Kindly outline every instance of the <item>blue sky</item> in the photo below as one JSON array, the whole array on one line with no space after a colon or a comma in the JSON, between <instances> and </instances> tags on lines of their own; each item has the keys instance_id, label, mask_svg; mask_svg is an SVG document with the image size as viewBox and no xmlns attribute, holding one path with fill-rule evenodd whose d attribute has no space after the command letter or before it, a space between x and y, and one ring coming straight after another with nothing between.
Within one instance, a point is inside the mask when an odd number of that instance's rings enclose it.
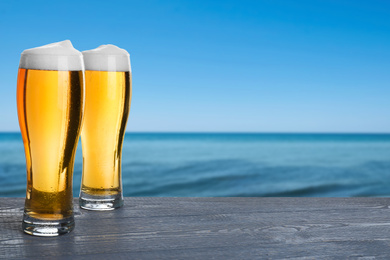
<instances>
[{"instance_id":1,"label":"blue sky","mask_svg":"<svg viewBox=\"0 0 390 260\"><path fill-rule=\"evenodd\" d=\"M0 131L19 131L16 109L16 79L20 53L25 49L67 39L71 40L75 48L81 51L110 43L129 50L133 74L133 99L127 131L248 132L390 132L390 2L377 0L363 1L322 1L318 0L252 1L147 1L33 1L0 1Z\"/></svg>"}]
</instances>

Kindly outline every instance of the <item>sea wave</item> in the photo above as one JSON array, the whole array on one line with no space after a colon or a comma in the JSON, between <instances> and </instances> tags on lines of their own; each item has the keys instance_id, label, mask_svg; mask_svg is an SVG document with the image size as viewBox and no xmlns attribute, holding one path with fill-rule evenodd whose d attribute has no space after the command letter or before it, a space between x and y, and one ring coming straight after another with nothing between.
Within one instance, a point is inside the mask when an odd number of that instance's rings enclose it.
<instances>
[{"instance_id":1,"label":"sea wave","mask_svg":"<svg viewBox=\"0 0 390 260\"><path fill-rule=\"evenodd\" d=\"M373 161L350 167L296 166L266 166L240 160L214 160L216 161L190 163L170 168L166 166L159 165L155 167L146 166L143 170L140 164L135 172L129 164L126 170L131 174L140 174L148 177L149 181L140 183L130 177L126 181L126 190L124 190L126 196L251 196L255 197L260 196L358 196L388 196L390 192L390 161Z\"/></svg>"}]
</instances>

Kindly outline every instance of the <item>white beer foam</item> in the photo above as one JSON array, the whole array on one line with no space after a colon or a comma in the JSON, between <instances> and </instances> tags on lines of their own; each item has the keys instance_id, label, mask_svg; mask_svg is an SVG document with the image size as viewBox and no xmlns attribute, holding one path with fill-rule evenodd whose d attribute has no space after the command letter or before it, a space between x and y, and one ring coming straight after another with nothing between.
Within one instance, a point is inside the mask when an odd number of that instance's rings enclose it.
<instances>
[{"instance_id":1,"label":"white beer foam","mask_svg":"<svg viewBox=\"0 0 390 260\"><path fill-rule=\"evenodd\" d=\"M84 51L82 52L84 60L85 68L86 70L105 71L112 71L129 72L131 71L130 60L130 56L127 51L116 46L111 44L106 45L102 45L95 49Z\"/></svg>"},{"instance_id":2,"label":"white beer foam","mask_svg":"<svg viewBox=\"0 0 390 260\"><path fill-rule=\"evenodd\" d=\"M34 48L25 50L22 52L21 57L19 68L29 69L48 70L67 70L74 71L83 70L84 66L81 52L72 47L72 43L68 40L58 42Z\"/></svg>"}]
</instances>

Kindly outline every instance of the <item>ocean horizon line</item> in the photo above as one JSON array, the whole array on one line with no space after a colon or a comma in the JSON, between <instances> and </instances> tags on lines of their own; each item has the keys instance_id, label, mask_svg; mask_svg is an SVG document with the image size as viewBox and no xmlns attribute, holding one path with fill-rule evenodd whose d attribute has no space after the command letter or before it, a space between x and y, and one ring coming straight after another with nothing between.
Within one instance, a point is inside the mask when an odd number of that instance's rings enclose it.
<instances>
[{"instance_id":1,"label":"ocean horizon line","mask_svg":"<svg viewBox=\"0 0 390 260\"><path fill-rule=\"evenodd\" d=\"M207 134L241 134L243 135L248 134L271 135L390 135L390 132L303 132L305 131L299 132L281 132L277 131L273 132L247 131L126 131L125 134L185 134L200 134L198 135ZM0 134L20 134L20 131L0 131Z\"/></svg>"}]
</instances>

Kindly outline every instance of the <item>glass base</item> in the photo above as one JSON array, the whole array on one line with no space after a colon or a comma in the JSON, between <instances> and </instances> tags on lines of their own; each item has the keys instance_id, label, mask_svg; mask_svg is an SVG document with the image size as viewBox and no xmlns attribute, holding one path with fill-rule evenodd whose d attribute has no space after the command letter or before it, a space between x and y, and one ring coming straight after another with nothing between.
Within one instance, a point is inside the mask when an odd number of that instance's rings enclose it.
<instances>
[{"instance_id":1,"label":"glass base","mask_svg":"<svg viewBox=\"0 0 390 260\"><path fill-rule=\"evenodd\" d=\"M75 224L73 216L69 218L58 220L46 220L38 219L31 217L24 213L22 225L22 228L25 233L36 236L57 236L69 233L74 229Z\"/></svg>"},{"instance_id":2,"label":"glass base","mask_svg":"<svg viewBox=\"0 0 390 260\"><path fill-rule=\"evenodd\" d=\"M97 196L91 195L81 191L80 194L79 202L79 206L84 209L89 210L102 211L113 210L119 208L123 206L123 197L121 193L115 195Z\"/></svg>"}]
</instances>

